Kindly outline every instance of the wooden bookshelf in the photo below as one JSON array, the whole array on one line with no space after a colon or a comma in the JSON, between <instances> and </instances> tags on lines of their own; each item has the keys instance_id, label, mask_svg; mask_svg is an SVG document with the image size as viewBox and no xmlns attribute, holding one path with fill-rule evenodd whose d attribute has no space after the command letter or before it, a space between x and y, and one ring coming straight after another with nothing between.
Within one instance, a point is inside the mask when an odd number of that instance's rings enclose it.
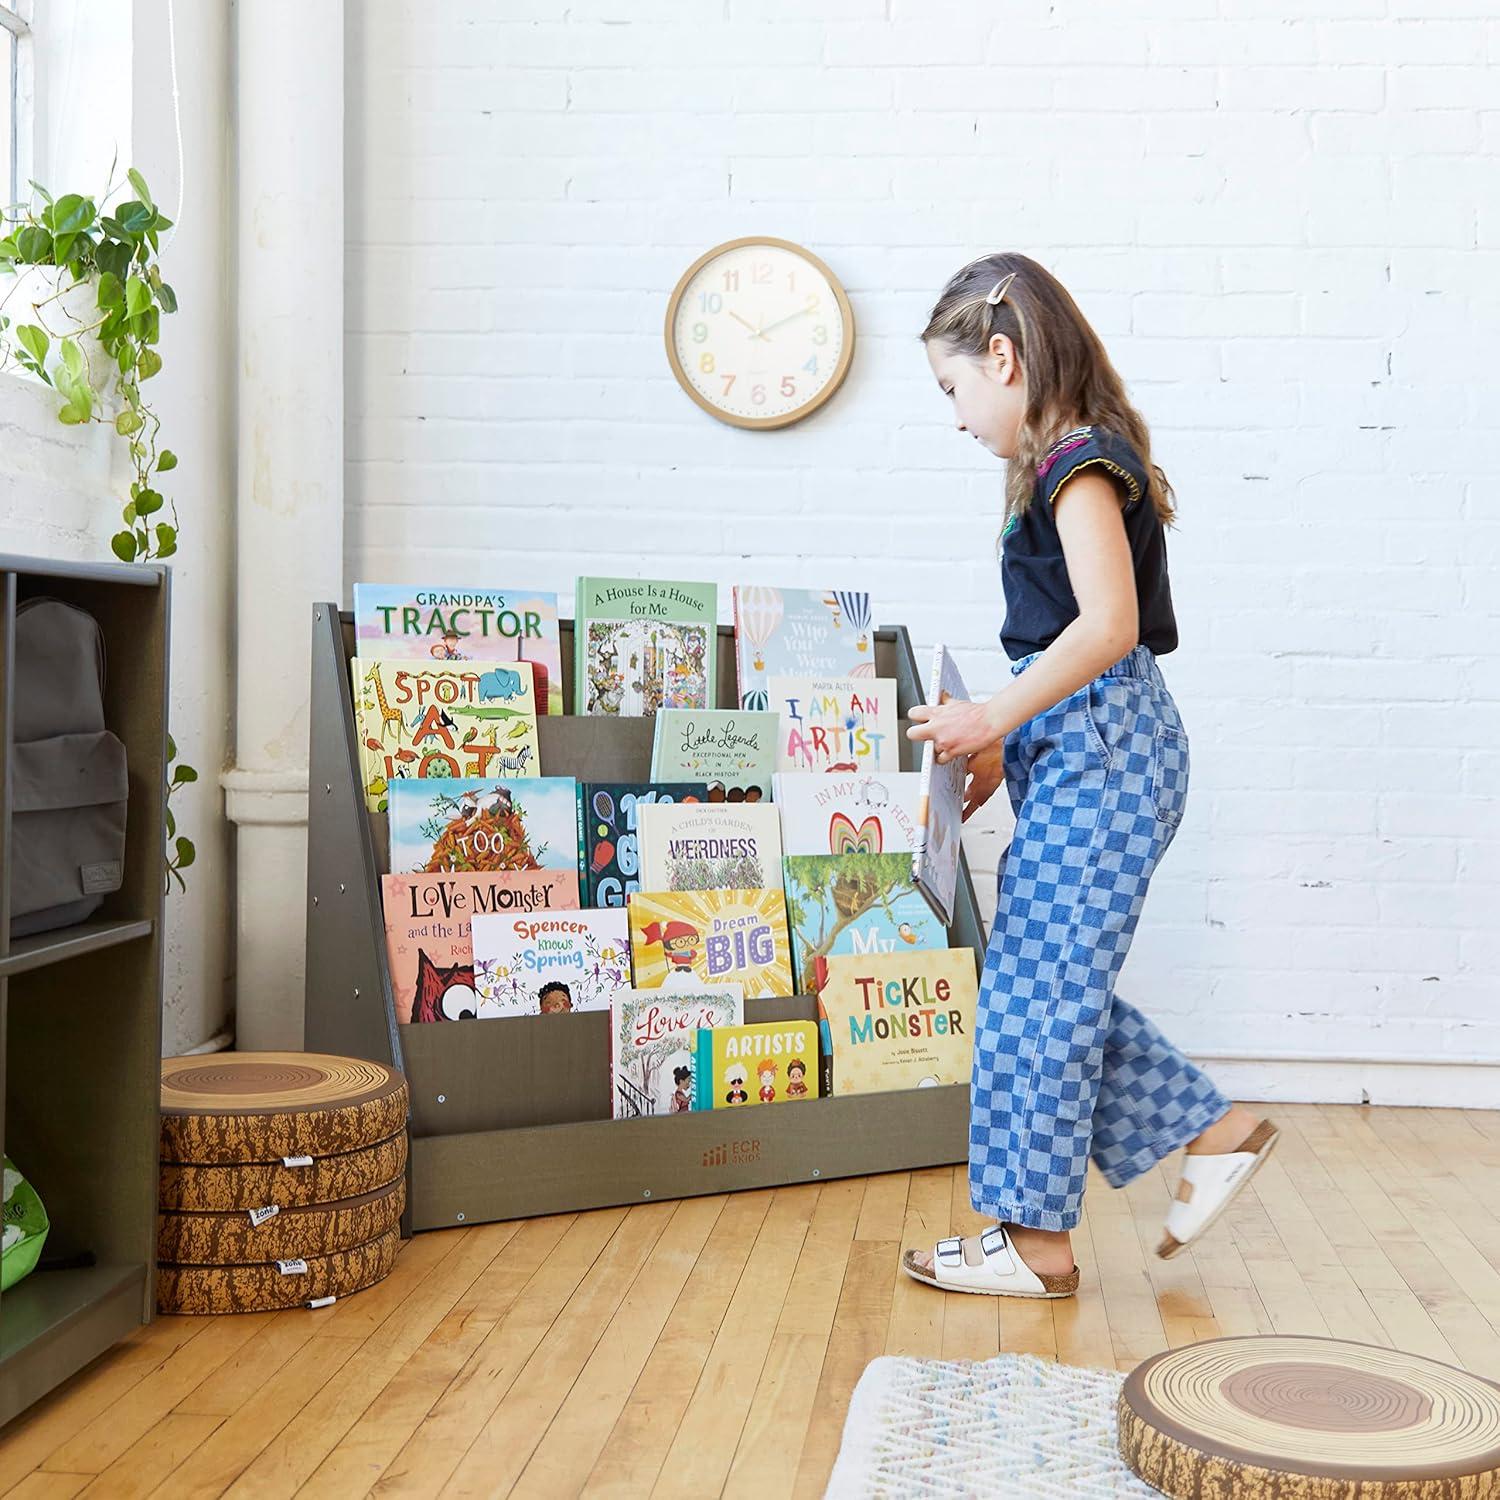
<instances>
[{"instance_id":1,"label":"wooden bookshelf","mask_svg":"<svg viewBox=\"0 0 1500 1500\"><path fill-rule=\"evenodd\" d=\"M0 1297L0 1424L7 1421L153 1315L161 1010L169 574L161 567L77 564L0 555L0 1145L39 1192L52 1224L40 1267ZM87 922L14 940L10 939L11 713L17 605L38 595L76 604L97 618L106 639L106 724L126 745L130 775L124 883Z\"/></svg>"}]
</instances>

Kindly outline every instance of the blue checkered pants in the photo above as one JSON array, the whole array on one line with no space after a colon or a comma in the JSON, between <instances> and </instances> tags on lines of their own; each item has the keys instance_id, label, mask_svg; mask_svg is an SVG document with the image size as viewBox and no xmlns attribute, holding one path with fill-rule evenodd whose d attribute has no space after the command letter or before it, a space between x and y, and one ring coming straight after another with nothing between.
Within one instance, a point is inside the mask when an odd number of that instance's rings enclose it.
<instances>
[{"instance_id":1,"label":"blue checkered pants","mask_svg":"<svg viewBox=\"0 0 1500 1500\"><path fill-rule=\"evenodd\" d=\"M1003 746L1006 779L1018 822L1002 863L998 904L981 980L971 1092L970 1189L974 1209L1001 1221L1055 1231L1078 1223L1090 1155L1110 1185L1121 1187L1223 1116L1231 1102L1141 1014L1114 992L1155 867L1172 840L1183 813L1189 780L1188 738L1152 651L1140 645L1095 680L1009 734ZM1017 674L1037 659L1034 654L1011 665Z\"/></svg>"}]
</instances>

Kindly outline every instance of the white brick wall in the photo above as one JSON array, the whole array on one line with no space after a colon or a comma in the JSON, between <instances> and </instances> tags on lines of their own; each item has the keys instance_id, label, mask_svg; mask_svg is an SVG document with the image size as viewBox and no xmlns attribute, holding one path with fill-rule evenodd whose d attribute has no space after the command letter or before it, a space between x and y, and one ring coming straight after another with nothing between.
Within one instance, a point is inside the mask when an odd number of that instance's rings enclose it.
<instances>
[{"instance_id":1,"label":"white brick wall","mask_svg":"<svg viewBox=\"0 0 1500 1500\"><path fill-rule=\"evenodd\" d=\"M869 578L883 618L907 621L919 646L950 641L978 692L1002 682L994 539L1002 470L952 433L915 339L937 287L968 256L999 247L1031 253L1061 276L1099 331L1148 421L1183 510L1170 550L1184 645L1164 666L1194 740L1190 814L1156 882L1122 987L1196 1053L1500 1062L1500 751L1500 453L1493 337L1500 307L1500 21L1487 0L1137 0L1024 0L999 7L945 0L616 0L349 6L348 468L346 577L532 581L567 592L577 573L643 568L729 583ZM741 433L704 416L672 382L661 341L665 297L680 271L707 246L756 231L804 242L833 265L856 307L859 346L847 386L816 419L781 433ZM1006 819L997 810L966 841L987 906ZM1341 1095L1371 1074L1351 1064L1306 1087ZM1451 1098L1439 1072L1388 1096Z\"/></svg>"}]
</instances>

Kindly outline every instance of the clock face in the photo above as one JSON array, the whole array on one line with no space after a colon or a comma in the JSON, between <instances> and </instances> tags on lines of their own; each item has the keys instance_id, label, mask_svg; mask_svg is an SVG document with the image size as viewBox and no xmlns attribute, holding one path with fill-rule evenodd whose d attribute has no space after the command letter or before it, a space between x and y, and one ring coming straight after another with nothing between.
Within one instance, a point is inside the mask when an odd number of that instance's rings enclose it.
<instances>
[{"instance_id":1,"label":"clock face","mask_svg":"<svg viewBox=\"0 0 1500 1500\"><path fill-rule=\"evenodd\" d=\"M852 356L853 320L846 296L825 266L807 252L784 241L759 239L732 242L709 252L685 274L670 302L665 337L676 377L700 405L723 420L743 427L778 427L801 419L822 404L842 382Z\"/></svg>"}]
</instances>

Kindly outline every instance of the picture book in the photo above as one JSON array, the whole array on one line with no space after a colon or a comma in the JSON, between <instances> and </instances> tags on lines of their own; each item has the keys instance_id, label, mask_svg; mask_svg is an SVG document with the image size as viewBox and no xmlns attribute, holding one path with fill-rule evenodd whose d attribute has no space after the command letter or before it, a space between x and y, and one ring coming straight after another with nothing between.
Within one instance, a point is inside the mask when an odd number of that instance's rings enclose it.
<instances>
[{"instance_id":1,"label":"picture book","mask_svg":"<svg viewBox=\"0 0 1500 1500\"><path fill-rule=\"evenodd\" d=\"M740 790L744 800L770 799L775 766L778 719L774 713L711 709L695 710L664 709L655 716L651 774L654 779L704 779L722 783L729 790Z\"/></svg>"},{"instance_id":2,"label":"picture book","mask_svg":"<svg viewBox=\"0 0 1500 1500\"><path fill-rule=\"evenodd\" d=\"M367 805L374 812L386 808L389 787L401 780L465 777L507 778L538 775L539 755L531 663L521 661L505 665L416 663L355 657L351 662L354 709Z\"/></svg>"},{"instance_id":3,"label":"picture book","mask_svg":"<svg viewBox=\"0 0 1500 1500\"><path fill-rule=\"evenodd\" d=\"M800 991L814 988L816 959L834 954L894 954L915 949L947 948L947 931L912 883L911 855L848 853L840 855L789 856L784 860L786 904L793 951L794 973Z\"/></svg>"},{"instance_id":4,"label":"picture book","mask_svg":"<svg viewBox=\"0 0 1500 1500\"><path fill-rule=\"evenodd\" d=\"M694 1109L696 1035L699 1029L739 1025L743 1018L743 1001L739 985L727 983L701 989L622 989L613 994L611 1008L612 1117L618 1119L684 1113Z\"/></svg>"},{"instance_id":5,"label":"picture book","mask_svg":"<svg viewBox=\"0 0 1500 1500\"><path fill-rule=\"evenodd\" d=\"M819 961L819 1009L826 1027L825 1052L831 1061L824 1092L847 1094L952 1084L967 1085L970 1081L977 982L975 955L970 948L877 955L835 955Z\"/></svg>"},{"instance_id":6,"label":"picture book","mask_svg":"<svg viewBox=\"0 0 1500 1500\"><path fill-rule=\"evenodd\" d=\"M580 894L576 874L566 871L510 871L484 874L384 875L381 880L388 955L396 1017L398 1024L472 1018L496 1013L482 1010L475 987L471 924L477 915L505 913L527 914L577 908Z\"/></svg>"},{"instance_id":7,"label":"picture book","mask_svg":"<svg viewBox=\"0 0 1500 1500\"><path fill-rule=\"evenodd\" d=\"M777 676L768 680L768 707L779 715L777 768L779 772L806 771L848 774L900 771L900 746L897 736L897 685L893 678L813 678Z\"/></svg>"},{"instance_id":8,"label":"picture book","mask_svg":"<svg viewBox=\"0 0 1500 1500\"><path fill-rule=\"evenodd\" d=\"M912 874L916 886L946 928L952 922L959 872L964 795L968 775L967 756L958 756L939 766L931 740L923 743L916 838L913 845ZM931 705L953 700L968 701L969 696L961 675L945 645L935 647L926 699Z\"/></svg>"},{"instance_id":9,"label":"picture book","mask_svg":"<svg viewBox=\"0 0 1500 1500\"><path fill-rule=\"evenodd\" d=\"M557 869L578 874L576 782L572 777L538 777L505 781L474 778L392 782L389 809L391 869L393 873Z\"/></svg>"},{"instance_id":10,"label":"picture book","mask_svg":"<svg viewBox=\"0 0 1500 1500\"><path fill-rule=\"evenodd\" d=\"M780 883L781 845L779 817L774 805L712 803L644 806L638 812L641 889L650 892L670 892L765 888Z\"/></svg>"},{"instance_id":11,"label":"picture book","mask_svg":"<svg viewBox=\"0 0 1500 1500\"><path fill-rule=\"evenodd\" d=\"M628 902L635 983L642 990L664 986L693 988L729 981L741 984L746 998L793 994L784 894L779 887L771 889L633 893Z\"/></svg>"},{"instance_id":12,"label":"picture book","mask_svg":"<svg viewBox=\"0 0 1500 1500\"><path fill-rule=\"evenodd\" d=\"M767 709L769 680L771 676L812 677L874 677L875 669L870 596L868 592L741 585L733 589L738 699L742 708Z\"/></svg>"},{"instance_id":13,"label":"picture book","mask_svg":"<svg viewBox=\"0 0 1500 1500\"><path fill-rule=\"evenodd\" d=\"M577 581L575 605L575 713L588 715L649 716L664 708L709 708L715 704L717 645L717 588L716 584L660 580L581 578Z\"/></svg>"},{"instance_id":14,"label":"picture book","mask_svg":"<svg viewBox=\"0 0 1500 1500\"><path fill-rule=\"evenodd\" d=\"M624 907L628 893L640 889L638 841L638 811L643 805L708 802L712 793L707 782L580 783L578 789L578 830L584 905L595 907Z\"/></svg>"},{"instance_id":15,"label":"picture book","mask_svg":"<svg viewBox=\"0 0 1500 1500\"><path fill-rule=\"evenodd\" d=\"M774 802L780 814L784 854L788 856L861 852L875 854L908 852L912 849L921 778L918 772L848 775L812 775L800 772L785 772L774 777Z\"/></svg>"},{"instance_id":16,"label":"picture book","mask_svg":"<svg viewBox=\"0 0 1500 1500\"><path fill-rule=\"evenodd\" d=\"M789 1102L819 1097L818 1028L817 1022L794 1020L700 1029L697 1034L694 1068L694 1107L701 1110L727 1108L750 1104Z\"/></svg>"},{"instance_id":17,"label":"picture book","mask_svg":"<svg viewBox=\"0 0 1500 1500\"><path fill-rule=\"evenodd\" d=\"M538 713L563 713L562 680L558 595L535 590L355 583L353 590L356 654L368 658L418 658L435 661L528 661L532 667Z\"/></svg>"},{"instance_id":18,"label":"picture book","mask_svg":"<svg viewBox=\"0 0 1500 1500\"><path fill-rule=\"evenodd\" d=\"M527 1015L609 1009L612 995L630 986L629 935L625 910L617 909L476 916L473 925L475 987L482 1005L494 1006L504 1015Z\"/></svg>"}]
</instances>

